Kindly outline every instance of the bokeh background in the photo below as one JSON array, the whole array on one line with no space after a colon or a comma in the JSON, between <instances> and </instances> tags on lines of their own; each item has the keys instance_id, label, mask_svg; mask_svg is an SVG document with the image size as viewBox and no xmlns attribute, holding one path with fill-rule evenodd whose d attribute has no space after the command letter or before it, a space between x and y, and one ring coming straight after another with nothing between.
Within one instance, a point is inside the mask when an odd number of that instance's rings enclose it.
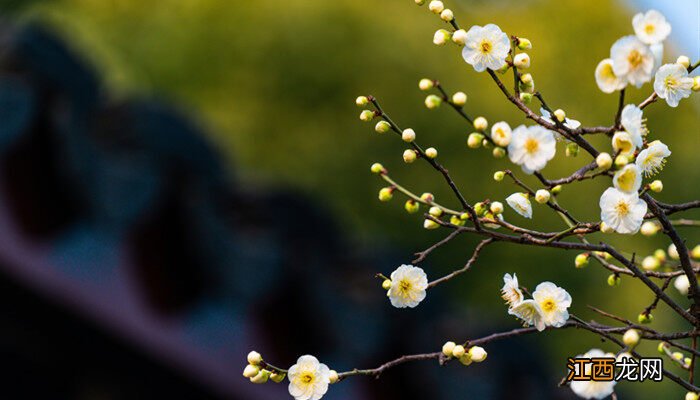
<instances>
[{"instance_id":1,"label":"bokeh background","mask_svg":"<svg viewBox=\"0 0 700 400\"><path fill-rule=\"evenodd\" d=\"M448 90L468 93L467 112L516 125L527 122L501 95L491 80L465 64L454 46L435 47L431 35L445 23L411 1L304 0L247 2L206 0L118 1L93 0L7 1L2 3L0 110L1 199L0 203L1 353L6 363L3 390L10 398L120 399L145 397L263 399L287 398L286 385L252 385L240 375L247 351L254 348L275 365L291 365L300 354L312 353L337 370L372 366L405 353L433 351L447 339L463 339L518 327L498 298L502 274L515 272L527 288L549 279L573 293L573 314L600 320L586 308L587 303L633 319L653 298L642 286L625 277L620 288L606 286L607 271L596 265L574 270L572 253L502 244L489 247L469 273L432 291L424 303L412 311L391 309L373 273L387 273L445 235L445 231L423 231L421 217L405 215L401 200L380 204L375 196L382 183L368 171L372 162L381 161L399 181L418 192L431 191L446 205L456 205L437 173L420 163L403 165L401 141L374 133L372 126L360 122L354 100L359 94L374 94L400 125L414 127L422 144L434 146L469 200L503 199L516 188L491 181L493 172L511 165L465 146L469 128L450 109L426 110L417 83L421 77L439 79ZM531 73L550 104L587 125L610 124L618 97L599 92L592 73L617 37L633 33L630 17L640 10L659 8L674 25L663 56L666 63L685 53L695 62L700 56L700 4L696 1L498 1L449 1L461 25L496 23L506 32L527 37L533 42ZM527 399L574 398L569 389L556 387L565 372L565 359L596 347L615 352L615 347L585 332L559 331L489 345L489 361L472 367L413 364L388 371L379 382L359 377L331 388L326 399L422 398L456 399L517 398ZM694 95L673 110L658 102L645 111L652 138L662 139L674 152L661 177L666 188L658 197L669 203L699 198L700 99ZM478 240L464 236L435 252L421 265L435 278L464 264ZM561 193L560 202L583 219L597 220L599 195L608 184L588 181ZM620 398L680 398L685 391L667 381L660 383L620 383ZM625 251L645 255L669 245L663 238L611 236L605 237ZM590 161L586 155L566 159L562 148L543 173L561 177ZM506 211L509 221L549 230L562 228L560 219L538 206L532 223ZM655 314L654 327L674 331L685 326L662 304ZM640 102L652 91L646 86L628 91L628 101ZM682 230L690 245L700 242L698 231ZM656 343L644 343L640 349L655 356ZM605 139L595 138L595 145L608 146ZM688 302L670 288L678 302Z\"/></svg>"}]
</instances>

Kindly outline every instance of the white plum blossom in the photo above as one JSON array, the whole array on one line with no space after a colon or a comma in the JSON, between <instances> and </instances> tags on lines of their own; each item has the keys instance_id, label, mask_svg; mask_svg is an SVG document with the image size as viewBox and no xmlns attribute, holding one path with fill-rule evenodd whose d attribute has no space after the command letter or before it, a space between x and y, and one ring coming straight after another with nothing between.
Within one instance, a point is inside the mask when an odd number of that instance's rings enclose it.
<instances>
[{"instance_id":1,"label":"white plum blossom","mask_svg":"<svg viewBox=\"0 0 700 400\"><path fill-rule=\"evenodd\" d=\"M542 310L537 302L531 299L521 301L517 306L509 308L508 313L515 316L521 320L525 326L534 326L539 331L543 331L546 327L544 322Z\"/></svg>"},{"instance_id":2,"label":"white plum blossom","mask_svg":"<svg viewBox=\"0 0 700 400\"><path fill-rule=\"evenodd\" d=\"M674 281L674 286L678 291L680 294L684 295L684 296L688 294L689 289L690 285L687 275L683 274L677 277Z\"/></svg>"},{"instance_id":3,"label":"white plum blossom","mask_svg":"<svg viewBox=\"0 0 700 400\"><path fill-rule=\"evenodd\" d=\"M651 9L645 13L639 13L634 16L632 22L636 36L643 42L650 45L660 43L666 39L671 32L671 25L666 20L663 14L656 10Z\"/></svg>"},{"instance_id":4,"label":"white plum blossom","mask_svg":"<svg viewBox=\"0 0 700 400\"><path fill-rule=\"evenodd\" d=\"M514 307L521 303L524 299L523 293L519 287L518 279L515 273L511 276L510 274L505 274L503 278L504 284L501 290L502 298L506 301L510 308Z\"/></svg>"},{"instance_id":5,"label":"white plum blossom","mask_svg":"<svg viewBox=\"0 0 700 400\"><path fill-rule=\"evenodd\" d=\"M611 395L617 382L616 380L606 381L583 380L579 381L570 381L570 389L578 396L585 399L603 399ZM605 353L601 350L597 349L592 349L585 353L586 354L576 356L576 358L602 358L604 357L615 358L614 353ZM589 376L591 375L592 362L584 365L584 373ZM577 374L580 366L576 364Z\"/></svg>"},{"instance_id":6,"label":"white plum blossom","mask_svg":"<svg viewBox=\"0 0 700 400\"><path fill-rule=\"evenodd\" d=\"M670 156L671 152L667 145L657 140L650 143L647 148L641 151L638 155L635 162L645 176L653 176L662 170L666 162L666 158Z\"/></svg>"},{"instance_id":7,"label":"white plum blossom","mask_svg":"<svg viewBox=\"0 0 700 400\"><path fill-rule=\"evenodd\" d=\"M567 321L569 317L568 309L571 305L572 299L570 295L567 291L551 282L541 282L532 294L534 300L538 305L542 313L542 317L543 321L546 326L559 327L563 326Z\"/></svg>"},{"instance_id":8,"label":"white plum blossom","mask_svg":"<svg viewBox=\"0 0 700 400\"><path fill-rule=\"evenodd\" d=\"M595 76L596 82L601 91L605 93L612 93L617 90L625 88L627 84L626 80L620 79L614 72L612 59L608 58L599 62L595 70Z\"/></svg>"},{"instance_id":9,"label":"white plum blossom","mask_svg":"<svg viewBox=\"0 0 700 400\"><path fill-rule=\"evenodd\" d=\"M621 123L625 130L631 135L633 143L637 148L641 148L643 144L643 138L647 135L648 131L643 118L643 112L640 108L633 104L628 104L623 109L621 113Z\"/></svg>"},{"instance_id":10,"label":"white plum blossom","mask_svg":"<svg viewBox=\"0 0 700 400\"><path fill-rule=\"evenodd\" d=\"M676 107L682 98L686 98L690 96L693 85L693 78L688 76L688 72L686 68L679 64L674 63L661 66L655 75L654 90L659 97L666 100L669 106Z\"/></svg>"},{"instance_id":11,"label":"white plum blossom","mask_svg":"<svg viewBox=\"0 0 700 400\"><path fill-rule=\"evenodd\" d=\"M601 218L602 222L615 231L622 234L633 234L637 232L641 226L644 216L647 211L647 204L639 198L637 193L626 193L611 187L606 190L602 195L600 199L599 204L601 211Z\"/></svg>"},{"instance_id":12,"label":"white plum blossom","mask_svg":"<svg viewBox=\"0 0 700 400\"><path fill-rule=\"evenodd\" d=\"M623 192L628 193L636 193L641 186L642 180L642 176L641 169L635 164L627 164L615 173L613 179L614 187Z\"/></svg>"},{"instance_id":13,"label":"white plum blossom","mask_svg":"<svg viewBox=\"0 0 700 400\"><path fill-rule=\"evenodd\" d=\"M641 87L645 83L651 80L654 64L654 56L649 47L639 40L636 36L631 35L620 38L611 46L610 57L613 62L613 70L614 74L629 83L637 87Z\"/></svg>"},{"instance_id":14,"label":"white plum blossom","mask_svg":"<svg viewBox=\"0 0 700 400\"><path fill-rule=\"evenodd\" d=\"M520 166L525 173L531 174L544 168L549 160L553 158L556 152L556 140L553 132L538 125L528 127L521 125L513 130L512 135L512 139L507 148L509 157L512 162Z\"/></svg>"},{"instance_id":15,"label":"white plum blossom","mask_svg":"<svg viewBox=\"0 0 700 400\"><path fill-rule=\"evenodd\" d=\"M316 400L321 399L328 389L330 381L330 369L315 357L310 355L305 355L298 358L297 363L288 369L288 378L290 382L288 389L290 394L297 400Z\"/></svg>"},{"instance_id":16,"label":"white plum blossom","mask_svg":"<svg viewBox=\"0 0 700 400\"><path fill-rule=\"evenodd\" d=\"M635 151L636 147L634 143L634 139L630 133L626 131L618 131L613 135L612 142L612 146L614 150L622 155L633 155Z\"/></svg>"},{"instance_id":17,"label":"white plum blossom","mask_svg":"<svg viewBox=\"0 0 700 400\"><path fill-rule=\"evenodd\" d=\"M512 136L512 132L511 128L507 122L502 121L494 124L491 129L491 137L495 144L502 147L507 147L511 141Z\"/></svg>"},{"instance_id":18,"label":"white plum blossom","mask_svg":"<svg viewBox=\"0 0 700 400\"><path fill-rule=\"evenodd\" d=\"M564 126L565 126L571 129L575 129L579 127L581 125L580 121L568 118L564 118L564 123L563 121ZM544 120L545 120L553 124L554 124L554 122L551 117L551 113L545 109L544 108L540 108L540 112Z\"/></svg>"},{"instance_id":19,"label":"white plum blossom","mask_svg":"<svg viewBox=\"0 0 700 400\"><path fill-rule=\"evenodd\" d=\"M506 58L510 50L510 41L507 34L502 31L496 24L488 24L483 27L477 25L473 26L467 31L465 45L462 51L462 56L467 63L473 66L477 72L483 72L488 68L492 70L497 70L506 65Z\"/></svg>"},{"instance_id":20,"label":"white plum blossom","mask_svg":"<svg viewBox=\"0 0 700 400\"><path fill-rule=\"evenodd\" d=\"M508 197L506 199L507 204L520 215L528 219L532 218L532 206L530 201L526 195L522 193L518 192L512 194Z\"/></svg>"},{"instance_id":21,"label":"white plum blossom","mask_svg":"<svg viewBox=\"0 0 700 400\"><path fill-rule=\"evenodd\" d=\"M427 276L423 269L409 265L402 265L392 273L390 278L391 282L391 288L386 292L392 305L397 308L415 308L426 296L426 291L428 283Z\"/></svg>"}]
</instances>

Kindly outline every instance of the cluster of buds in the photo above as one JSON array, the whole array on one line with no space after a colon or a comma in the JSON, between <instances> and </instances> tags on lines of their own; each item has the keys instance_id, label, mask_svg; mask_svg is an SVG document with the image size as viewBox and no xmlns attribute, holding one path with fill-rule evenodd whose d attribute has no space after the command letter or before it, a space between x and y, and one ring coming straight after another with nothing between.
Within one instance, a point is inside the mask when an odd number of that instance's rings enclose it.
<instances>
[{"instance_id":1,"label":"cluster of buds","mask_svg":"<svg viewBox=\"0 0 700 400\"><path fill-rule=\"evenodd\" d=\"M249 379L252 383L261 384L266 383L269 379L276 383L279 383L283 381L285 377L285 373L272 369L266 369L261 354L255 351L251 351L247 357L248 364L243 371L243 376Z\"/></svg>"},{"instance_id":2,"label":"cluster of buds","mask_svg":"<svg viewBox=\"0 0 700 400\"><path fill-rule=\"evenodd\" d=\"M447 341L442 348L442 353L449 358L454 358L460 361L464 365L469 365L474 362L479 363L484 361L487 357L487 352L481 346L473 346L467 349L462 345L459 345L452 341Z\"/></svg>"},{"instance_id":3,"label":"cluster of buds","mask_svg":"<svg viewBox=\"0 0 700 400\"><path fill-rule=\"evenodd\" d=\"M692 358L688 357L683 353L679 351L672 351L670 343L664 342L660 342L657 349L660 354L668 356L671 360L679 365L683 368L689 370L693 365Z\"/></svg>"}]
</instances>

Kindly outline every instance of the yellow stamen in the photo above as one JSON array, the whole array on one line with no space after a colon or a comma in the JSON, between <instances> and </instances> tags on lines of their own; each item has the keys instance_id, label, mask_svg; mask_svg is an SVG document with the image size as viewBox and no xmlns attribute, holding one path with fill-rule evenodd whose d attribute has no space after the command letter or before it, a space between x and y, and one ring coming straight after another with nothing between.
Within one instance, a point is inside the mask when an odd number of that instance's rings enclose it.
<instances>
[{"instance_id":1,"label":"yellow stamen","mask_svg":"<svg viewBox=\"0 0 700 400\"><path fill-rule=\"evenodd\" d=\"M539 146L539 144L538 140L532 138L528 138L526 141L524 146L526 151L530 154L534 153L538 150Z\"/></svg>"}]
</instances>

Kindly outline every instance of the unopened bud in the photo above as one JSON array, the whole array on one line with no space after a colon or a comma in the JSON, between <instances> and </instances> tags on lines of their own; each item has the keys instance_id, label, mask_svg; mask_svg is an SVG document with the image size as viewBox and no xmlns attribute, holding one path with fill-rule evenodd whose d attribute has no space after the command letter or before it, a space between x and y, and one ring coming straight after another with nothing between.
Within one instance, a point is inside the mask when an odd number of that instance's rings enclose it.
<instances>
[{"instance_id":1,"label":"unopened bud","mask_svg":"<svg viewBox=\"0 0 700 400\"><path fill-rule=\"evenodd\" d=\"M443 215L443 211L440 207L434 206L429 209L429 215L430 215L437 218Z\"/></svg>"},{"instance_id":2,"label":"unopened bud","mask_svg":"<svg viewBox=\"0 0 700 400\"><path fill-rule=\"evenodd\" d=\"M669 246L667 252L670 258L675 260L679 260L679 254L675 245L676 244L672 244L670 245Z\"/></svg>"},{"instance_id":3,"label":"unopened bud","mask_svg":"<svg viewBox=\"0 0 700 400\"><path fill-rule=\"evenodd\" d=\"M251 382L257 384L262 384L267 382L270 376L271 372L266 370L262 369L264 370L260 370L258 374L251 378L250 379Z\"/></svg>"},{"instance_id":4,"label":"unopened bud","mask_svg":"<svg viewBox=\"0 0 700 400\"><path fill-rule=\"evenodd\" d=\"M681 65L687 69L690 65L690 60L687 56L683 55L682 55L677 58L676 63Z\"/></svg>"},{"instance_id":5,"label":"unopened bud","mask_svg":"<svg viewBox=\"0 0 700 400\"><path fill-rule=\"evenodd\" d=\"M380 190L378 196L379 200L383 202L387 202L391 200L393 197L393 191L394 189L390 187L385 187Z\"/></svg>"},{"instance_id":6,"label":"unopened bud","mask_svg":"<svg viewBox=\"0 0 700 400\"><path fill-rule=\"evenodd\" d=\"M543 204L547 203L550 199L551 195L550 192L544 189L538 189L535 195L535 199L538 203Z\"/></svg>"},{"instance_id":7,"label":"unopened bud","mask_svg":"<svg viewBox=\"0 0 700 400\"><path fill-rule=\"evenodd\" d=\"M615 159L615 161L614 162L616 167L621 168L628 164L629 163L629 159L627 156L623 155L618 155Z\"/></svg>"},{"instance_id":8,"label":"unopened bud","mask_svg":"<svg viewBox=\"0 0 700 400\"><path fill-rule=\"evenodd\" d=\"M405 209L410 215L419 211L420 205L419 203L412 199L410 199L405 202Z\"/></svg>"},{"instance_id":9,"label":"unopened bud","mask_svg":"<svg viewBox=\"0 0 700 400\"><path fill-rule=\"evenodd\" d=\"M280 383L285 379L286 375L285 373L281 372L272 372L269 379L276 383ZM330 372L334 372L336 371L332 371ZM337 374L336 372L336 376L337 378Z\"/></svg>"},{"instance_id":10,"label":"unopened bud","mask_svg":"<svg viewBox=\"0 0 700 400\"><path fill-rule=\"evenodd\" d=\"M364 122L369 122L375 117L375 113L373 111L369 110L363 110L360 115L360 120Z\"/></svg>"},{"instance_id":11,"label":"unopened bud","mask_svg":"<svg viewBox=\"0 0 700 400\"><path fill-rule=\"evenodd\" d=\"M610 287L619 286L621 282L621 280L619 276L615 274L610 274L607 279L607 282Z\"/></svg>"},{"instance_id":12,"label":"unopened bud","mask_svg":"<svg viewBox=\"0 0 700 400\"><path fill-rule=\"evenodd\" d=\"M519 69L526 69L530 67L530 58L528 54L526 53L518 53L514 58L513 62L515 66Z\"/></svg>"},{"instance_id":13,"label":"unopened bud","mask_svg":"<svg viewBox=\"0 0 700 400\"><path fill-rule=\"evenodd\" d=\"M444 21L446 22L450 22L454 19L454 15L451 9L445 9L440 13L440 18Z\"/></svg>"},{"instance_id":14,"label":"unopened bud","mask_svg":"<svg viewBox=\"0 0 700 400\"><path fill-rule=\"evenodd\" d=\"M608 153L603 152L599 154L596 158L596 163L599 169L606 170L611 169L613 161L611 155Z\"/></svg>"},{"instance_id":15,"label":"unopened bud","mask_svg":"<svg viewBox=\"0 0 700 400\"><path fill-rule=\"evenodd\" d=\"M427 91L433 88L434 87L434 83L432 80L425 78L424 78L419 81L419 86L420 90L425 91Z\"/></svg>"},{"instance_id":16,"label":"unopened bud","mask_svg":"<svg viewBox=\"0 0 700 400\"><path fill-rule=\"evenodd\" d=\"M690 254L692 258L696 260L700 260L700 244L698 244L691 250Z\"/></svg>"},{"instance_id":17,"label":"unopened bud","mask_svg":"<svg viewBox=\"0 0 700 400\"><path fill-rule=\"evenodd\" d=\"M422 200L427 203L432 203L434 200L434 195L431 193L425 192L427 193L424 193L420 196L421 200Z\"/></svg>"},{"instance_id":18,"label":"unopened bud","mask_svg":"<svg viewBox=\"0 0 700 400\"><path fill-rule=\"evenodd\" d=\"M578 144L574 143L568 143L566 147L565 154L568 157L575 157L577 156L579 152L579 148Z\"/></svg>"},{"instance_id":19,"label":"unopened bud","mask_svg":"<svg viewBox=\"0 0 700 400\"><path fill-rule=\"evenodd\" d=\"M700 399L700 395L698 393L694 392L687 392L685 396L685 400L698 400Z\"/></svg>"},{"instance_id":20,"label":"unopened bud","mask_svg":"<svg viewBox=\"0 0 700 400\"><path fill-rule=\"evenodd\" d=\"M505 176L505 172L503 171L496 171L493 176L493 179L497 182L499 182L503 180Z\"/></svg>"},{"instance_id":21,"label":"unopened bud","mask_svg":"<svg viewBox=\"0 0 700 400\"><path fill-rule=\"evenodd\" d=\"M455 347L456 347L456 343L452 341L447 341L442 347L442 351L445 356L450 357L452 356L452 353Z\"/></svg>"},{"instance_id":22,"label":"unopened bud","mask_svg":"<svg viewBox=\"0 0 700 400\"><path fill-rule=\"evenodd\" d=\"M652 221L647 221L642 224L642 225L640 229L640 233L645 236L652 236L656 234L660 229L659 225L656 223Z\"/></svg>"},{"instance_id":23,"label":"unopened bud","mask_svg":"<svg viewBox=\"0 0 700 400\"><path fill-rule=\"evenodd\" d=\"M692 90L698 92L696 91L700 91L700 75L693 77L693 81Z\"/></svg>"},{"instance_id":24,"label":"unopened bud","mask_svg":"<svg viewBox=\"0 0 700 400\"><path fill-rule=\"evenodd\" d=\"M445 45L451 38L451 33L448 31L444 29L440 29L435 32L434 36L433 41L434 44L440 46Z\"/></svg>"},{"instance_id":25,"label":"unopened bud","mask_svg":"<svg viewBox=\"0 0 700 400\"><path fill-rule=\"evenodd\" d=\"M525 92L521 92L519 96L521 101L525 104L529 104L531 102L533 98L533 94Z\"/></svg>"},{"instance_id":26,"label":"unopened bud","mask_svg":"<svg viewBox=\"0 0 700 400\"><path fill-rule=\"evenodd\" d=\"M488 122L485 117L479 116L474 121L474 127L477 131L482 132L486 130L488 126Z\"/></svg>"},{"instance_id":27,"label":"unopened bud","mask_svg":"<svg viewBox=\"0 0 700 400\"><path fill-rule=\"evenodd\" d=\"M615 232L614 231L614 229L610 226L604 222L601 222L600 225L600 231L607 234Z\"/></svg>"},{"instance_id":28,"label":"unopened bud","mask_svg":"<svg viewBox=\"0 0 700 400\"><path fill-rule=\"evenodd\" d=\"M652 322L653 320L653 315L650 313L640 313L638 316L638 322L641 324L648 324Z\"/></svg>"},{"instance_id":29,"label":"unopened bud","mask_svg":"<svg viewBox=\"0 0 700 400\"><path fill-rule=\"evenodd\" d=\"M502 158L506 155L506 151L504 148L500 147L494 147L493 151L492 149L492 154L494 158Z\"/></svg>"},{"instance_id":30,"label":"unopened bud","mask_svg":"<svg viewBox=\"0 0 700 400\"><path fill-rule=\"evenodd\" d=\"M368 104L369 102L368 98L365 96L360 96L356 98L356 105L359 106L364 106Z\"/></svg>"},{"instance_id":31,"label":"unopened bud","mask_svg":"<svg viewBox=\"0 0 700 400\"><path fill-rule=\"evenodd\" d=\"M376 174L385 173L386 171L381 163L373 163L371 167L371 172Z\"/></svg>"},{"instance_id":32,"label":"unopened bud","mask_svg":"<svg viewBox=\"0 0 700 400\"><path fill-rule=\"evenodd\" d=\"M384 290L388 290L390 289L392 285L392 281L388 279L384 279L382 283L382 287Z\"/></svg>"},{"instance_id":33,"label":"unopened bud","mask_svg":"<svg viewBox=\"0 0 700 400\"><path fill-rule=\"evenodd\" d=\"M450 223L457 226L461 226L465 225L465 221L460 218L459 216L453 215L450 218Z\"/></svg>"},{"instance_id":34,"label":"unopened bud","mask_svg":"<svg viewBox=\"0 0 700 400\"><path fill-rule=\"evenodd\" d=\"M429 158L433 159L437 157L438 153L436 149L432 147L425 149L425 155Z\"/></svg>"},{"instance_id":35,"label":"unopened bud","mask_svg":"<svg viewBox=\"0 0 700 400\"><path fill-rule=\"evenodd\" d=\"M401 136L403 141L410 143L414 141L416 137L416 134L414 130L410 128L409 128L402 130L402 134Z\"/></svg>"},{"instance_id":36,"label":"unopened bud","mask_svg":"<svg viewBox=\"0 0 700 400\"><path fill-rule=\"evenodd\" d=\"M473 148L479 148L482 144L483 138L484 140L484 135L479 133L474 132L474 133L469 134L467 143L468 147Z\"/></svg>"},{"instance_id":37,"label":"unopened bud","mask_svg":"<svg viewBox=\"0 0 700 400\"><path fill-rule=\"evenodd\" d=\"M662 249L656 249L654 252L654 257L655 257L661 262L665 262L666 260L666 252Z\"/></svg>"},{"instance_id":38,"label":"unopened bud","mask_svg":"<svg viewBox=\"0 0 700 400\"><path fill-rule=\"evenodd\" d=\"M425 219L424 222L423 227L426 229L430 230L439 228L440 225L434 221L430 219Z\"/></svg>"},{"instance_id":39,"label":"unopened bud","mask_svg":"<svg viewBox=\"0 0 700 400\"><path fill-rule=\"evenodd\" d=\"M458 358L462 356L466 353L465 348L461 345L457 345L453 347L452 355L453 357Z\"/></svg>"},{"instance_id":40,"label":"unopened bud","mask_svg":"<svg viewBox=\"0 0 700 400\"><path fill-rule=\"evenodd\" d=\"M528 50L532 48L532 45L530 40L526 38L519 38L521 37L517 38L517 46L519 50Z\"/></svg>"},{"instance_id":41,"label":"unopened bud","mask_svg":"<svg viewBox=\"0 0 700 400\"><path fill-rule=\"evenodd\" d=\"M404 162L409 163L411 163L415 161L417 157L416 153L415 151L411 149L406 149L403 154L403 158Z\"/></svg>"},{"instance_id":42,"label":"unopened bud","mask_svg":"<svg viewBox=\"0 0 700 400\"><path fill-rule=\"evenodd\" d=\"M243 376L246 378L251 378L255 376L259 373L260 369L257 365L248 364L245 368L243 372Z\"/></svg>"},{"instance_id":43,"label":"unopened bud","mask_svg":"<svg viewBox=\"0 0 700 400\"><path fill-rule=\"evenodd\" d=\"M629 329L624 333L623 338L623 342L629 349L633 348L638 344L640 340L640 336L638 331L634 329Z\"/></svg>"},{"instance_id":44,"label":"unopened bud","mask_svg":"<svg viewBox=\"0 0 700 400\"><path fill-rule=\"evenodd\" d=\"M504 207L502 203L497 201L495 201L490 204L490 210L494 215L502 214L504 210Z\"/></svg>"},{"instance_id":45,"label":"unopened bud","mask_svg":"<svg viewBox=\"0 0 700 400\"><path fill-rule=\"evenodd\" d=\"M441 104L442 103L442 99L436 95L432 94L425 97L425 106L429 109L434 109L438 108Z\"/></svg>"},{"instance_id":46,"label":"unopened bud","mask_svg":"<svg viewBox=\"0 0 700 400\"><path fill-rule=\"evenodd\" d=\"M460 29L456 31L455 31L452 36L452 41L456 44L460 46L464 46L466 42L467 36L466 32L464 29Z\"/></svg>"},{"instance_id":47,"label":"unopened bud","mask_svg":"<svg viewBox=\"0 0 700 400\"><path fill-rule=\"evenodd\" d=\"M261 354L255 351L252 351L248 353L247 358L248 363L252 365L257 365L261 363L262 362L262 358Z\"/></svg>"},{"instance_id":48,"label":"unopened bud","mask_svg":"<svg viewBox=\"0 0 700 400\"><path fill-rule=\"evenodd\" d=\"M560 122L564 122L566 118L566 114L564 110L560 109L558 109L553 112L554 117Z\"/></svg>"},{"instance_id":49,"label":"unopened bud","mask_svg":"<svg viewBox=\"0 0 700 400\"><path fill-rule=\"evenodd\" d=\"M442 1L436 0L434 0L430 2L428 7L430 11L436 14L440 14L444 9L444 5Z\"/></svg>"},{"instance_id":50,"label":"unopened bud","mask_svg":"<svg viewBox=\"0 0 700 400\"><path fill-rule=\"evenodd\" d=\"M484 361L487 357L487 353L482 347L478 346L474 346L469 349L469 354L471 357L472 361L479 363L480 362Z\"/></svg>"},{"instance_id":51,"label":"unopened bud","mask_svg":"<svg viewBox=\"0 0 700 400\"><path fill-rule=\"evenodd\" d=\"M563 189L564 188L560 185L555 185L551 190L551 194L554 195L558 195Z\"/></svg>"},{"instance_id":52,"label":"unopened bud","mask_svg":"<svg viewBox=\"0 0 700 400\"><path fill-rule=\"evenodd\" d=\"M642 261L642 268L648 271L652 271L657 269L660 267L660 263L658 259L656 257L650 256L646 256Z\"/></svg>"},{"instance_id":53,"label":"unopened bud","mask_svg":"<svg viewBox=\"0 0 700 400\"><path fill-rule=\"evenodd\" d=\"M381 120L375 126L375 131L378 133L384 133L388 132L391 128L391 126L387 121Z\"/></svg>"},{"instance_id":54,"label":"unopened bud","mask_svg":"<svg viewBox=\"0 0 700 400\"><path fill-rule=\"evenodd\" d=\"M488 210L486 206L483 202L477 202L474 206L475 213L480 217L484 216Z\"/></svg>"},{"instance_id":55,"label":"unopened bud","mask_svg":"<svg viewBox=\"0 0 700 400\"><path fill-rule=\"evenodd\" d=\"M467 95L463 92L457 92L453 94L452 99L452 103L456 105L461 106L465 105L467 101Z\"/></svg>"},{"instance_id":56,"label":"unopened bud","mask_svg":"<svg viewBox=\"0 0 700 400\"><path fill-rule=\"evenodd\" d=\"M663 189L663 184L661 180L653 180L649 185L650 190L657 193L662 191Z\"/></svg>"},{"instance_id":57,"label":"unopened bud","mask_svg":"<svg viewBox=\"0 0 700 400\"><path fill-rule=\"evenodd\" d=\"M578 268L582 268L586 267L589 263L589 257L590 257L588 253L581 253L576 256L575 261L575 267Z\"/></svg>"}]
</instances>

